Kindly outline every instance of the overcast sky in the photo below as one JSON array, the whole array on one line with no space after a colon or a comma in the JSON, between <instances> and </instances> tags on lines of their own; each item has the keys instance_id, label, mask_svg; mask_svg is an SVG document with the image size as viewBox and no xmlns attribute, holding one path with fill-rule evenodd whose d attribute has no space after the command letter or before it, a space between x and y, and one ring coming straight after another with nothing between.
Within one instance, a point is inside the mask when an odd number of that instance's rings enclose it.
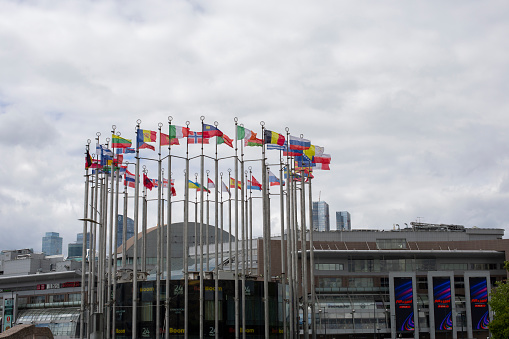
<instances>
[{"instance_id":1,"label":"overcast sky","mask_svg":"<svg viewBox=\"0 0 509 339\"><path fill-rule=\"evenodd\" d=\"M86 142L100 132L103 143L115 124L124 137L133 138L137 118L144 129L157 130L160 121L166 130L169 114L178 126L190 120L192 130L199 130L201 115L210 124L217 120L220 129L233 138L235 116L247 128L260 132L260 121L264 121L267 128L282 133L288 127L292 135L303 135L332 155L331 171L317 171L313 186L313 200L320 198L330 205L331 224L335 224L335 211L350 211L353 228L391 229L394 225L419 221L507 229L509 222L509 98L509 3L505 1L186 1L0 1L0 231L0 249L40 248L45 231L59 232L64 239L64 253L82 229L84 189L84 153ZM178 194L183 192L182 162L174 161ZM221 161L220 168L223 173L234 166L232 160ZM246 150L246 158L259 159L259 150ZM273 215L273 232L279 234L278 215ZM228 147L222 144L220 154L232 155ZM278 154L270 153L269 162L278 162ZM143 151L145 157L157 157L157 152ZM208 148L207 155L214 156L213 146ZM199 173L196 160L191 171ZM155 169L149 169L149 176L156 177ZM155 225L155 218L149 217L149 226ZM174 151L183 156L182 146ZM278 206L274 196L273 211Z\"/></svg>"}]
</instances>

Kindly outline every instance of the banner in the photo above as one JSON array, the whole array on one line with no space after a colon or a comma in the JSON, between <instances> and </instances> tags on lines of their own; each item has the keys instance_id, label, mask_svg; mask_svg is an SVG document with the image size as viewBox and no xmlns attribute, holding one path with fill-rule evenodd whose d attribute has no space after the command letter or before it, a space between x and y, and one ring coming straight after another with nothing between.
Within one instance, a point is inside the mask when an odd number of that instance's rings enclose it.
<instances>
[{"instance_id":1,"label":"banner","mask_svg":"<svg viewBox=\"0 0 509 339\"><path fill-rule=\"evenodd\" d=\"M433 277L434 318L436 331L451 331L453 328L452 314L451 293L451 282L449 277Z\"/></svg>"},{"instance_id":2,"label":"banner","mask_svg":"<svg viewBox=\"0 0 509 339\"><path fill-rule=\"evenodd\" d=\"M488 300L487 282L486 277L470 277L470 302L471 312L472 326L473 330L488 330L489 319Z\"/></svg>"},{"instance_id":3,"label":"banner","mask_svg":"<svg viewBox=\"0 0 509 339\"><path fill-rule=\"evenodd\" d=\"M394 277L395 299L396 331L401 332L415 331L414 314L413 291L412 278L410 277Z\"/></svg>"}]
</instances>

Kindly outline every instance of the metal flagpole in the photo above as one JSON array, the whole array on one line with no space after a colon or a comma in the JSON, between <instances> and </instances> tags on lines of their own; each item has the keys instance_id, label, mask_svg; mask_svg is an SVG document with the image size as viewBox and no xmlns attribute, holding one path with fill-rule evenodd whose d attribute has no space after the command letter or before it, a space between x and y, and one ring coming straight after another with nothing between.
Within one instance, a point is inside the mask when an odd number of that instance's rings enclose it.
<instances>
[{"instance_id":1,"label":"metal flagpole","mask_svg":"<svg viewBox=\"0 0 509 339\"><path fill-rule=\"evenodd\" d=\"M105 311L105 302L104 304L106 282L105 271L106 238L107 224L107 210L108 206L107 202L108 194L108 175L104 172L103 177L104 184L102 186L102 190L101 199L102 197L100 213L101 217L100 232L100 245L99 249L100 253L100 270L99 268L100 285L99 292L100 290L99 306L100 312L98 312L102 314L102 319L104 319ZM106 138L106 148L109 149L109 138ZM106 325L102 322L103 327L101 331L105 330L104 326Z\"/></svg>"},{"instance_id":2,"label":"metal flagpole","mask_svg":"<svg viewBox=\"0 0 509 339\"><path fill-rule=\"evenodd\" d=\"M172 211L171 207L172 191L172 187L171 146L171 135L169 136L168 155L168 194L167 211L166 244L166 286L165 317L165 339L169 339L169 326L170 318L169 314L170 302L170 292L171 270L171 227ZM172 118L170 115L168 119L169 126L171 126ZM187 233L183 236L186 237Z\"/></svg>"},{"instance_id":3,"label":"metal flagpole","mask_svg":"<svg viewBox=\"0 0 509 339\"><path fill-rule=\"evenodd\" d=\"M91 332L94 331L95 333L97 324L93 323L95 319L93 316L97 311L96 307L97 305L96 300L97 296L96 277L97 273L96 260L97 226L99 218L98 208L99 194L99 168L96 168L95 173L95 188L92 193L93 195L93 207L91 210L91 219L97 222L93 224L93 231L91 235L90 243L92 248L92 253L91 275L89 279L90 293L90 313L89 330L87 336L90 337ZM99 145L99 141L101 133L97 131L96 145ZM96 155L99 165L101 160L97 153L97 147L96 149ZM89 256L89 262L90 260L90 254Z\"/></svg>"},{"instance_id":4,"label":"metal flagpole","mask_svg":"<svg viewBox=\"0 0 509 339\"><path fill-rule=\"evenodd\" d=\"M142 201L142 239L141 262L141 271L144 275L147 270L146 265L147 259L146 257L147 253L147 242L146 244L147 226L147 189L144 182L143 178L140 180L143 182ZM145 165L142 165L144 176L148 176L148 172Z\"/></svg>"},{"instance_id":5,"label":"metal flagpole","mask_svg":"<svg viewBox=\"0 0 509 339\"><path fill-rule=\"evenodd\" d=\"M158 162L158 196L157 200L158 204L157 211L157 236L156 273L156 334L156 338L160 337L160 332L161 327L160 320L160 306L161 284L160 280L161 268L161 243L162 215L161 196L163 183L161 177L162 168L161 151L161 128L163 125L162 123L158 123L159 137Z\"/></svg>"},{"instance_id":6,"label":"metal flagpole","mask_svg":"<svg viewBox=\"0 0 509 339\"><path fill-rule=\"evenodd\" d=\"M123 215L122 236L122 268L125 269L126 267L126 257L127 247L126 243L127 239L127 225L128 203L128 198L127 181L124 181L124 198ZM126 163L126 167L128 167L129 163L127 161Z\"/></svg>"},{"instance_id":7,"label":"metal flagpole","mask_svg":"<svg viewBox=\"0 0 509 339\"><path fill-rule=\"evenodd\" d=\"M81 292L80 315L80 339L84 339L85 310L85 290L86 264L87 226L87 221L83 219L83 236L84 238L82 246L82 257L81 280ZM89 167L87 163L86 167L85 178L84 210L84 219L87 219L88 215L88 205L89 183ZM89 158L89 148L91 141L90 139L87 140L86 150L85 157L87 162Z\"/></svg>"},{"instance_id":8,"label":"metal flagpole","mask_svg":"<svg viewBox=\"0 0 509 339\"><path fill-rule=\"evenodd\" d=\"M112 309L112 315L111 313L112 321L112 338L116 339L116 330L115 332L116 324L116 298L117 278L116 280L118 266L117 259L118 228L118 218L119 196L120 166L121 168L122 163L118 163L118 154L117 157L117 167L116 171L117 173L116 178L115 197L114 228L114 237L113 242L114 246L113 259L113 274L112 278L113 282L113 291L111 295ZM120 132L117 132L117 135L120 136Z\"/></svg>"},{"instance_id":9,"label":"metal flagpole","mask_svg":"<svg viewBox=\"0 0 509 339\"><path fill-rule=\"evenodd\" d=\"M286 296L286 285L285 254L284 229L285 231L284 218L285 214L284 207L283 181L283 162L282 153L280 150L280 165L279 172L280 180L279 184L280 192L280 219L281 241L281 277L282 289L285 296ZM286 307L284 306L282 311L283 321L283 338L286 338L287 334L287 326L286 311Z\"/></svg>"},{"instance_id":10,"label":"metal flagpole","mask_svg":"<svg viewBox=\"0 0 509 339\"><path fill-rule=\"evenodd\" d=\"M223 237L224 231L224 217L223 210L224 212L223 205L223 172L220 172L221 184L221 193L220 197L221 201L220 205L221 225L220 224L221 230L221 242L220 240L221 246L221 266L224 271L223 262L224 264L224 241Z\"/></svg>"},{"instance_id":11,"label":"metal flagpole","mask_svg":"<svg viewBox=\"0 0 509 339\"><path fill-rule=\"evenodd\" d=\"M238 250L239 226L238 195L238 147L237 143L238 137L238 121L237 117L234 118L235 124L235 143L234 172L235 180L234 184L235 190L235 251L235 267L234 265L235 273L235 338L238 339L239 337L240 326L239 309L239 274L238 270L239 248Z\"/></svg>"},{"instance_id":12,"label":"metal flagpole","mask_svg":"<svg viewBox=\"0 0 509 339\"><path fill-rule=\"evenodd\" d=\"M189 315L188 306L189 280L188 261L188 235L189 213L189 167L188 144L188 140L186 140L186 158L185 181L185 188L184 192L185 196L184 201L184 244L183 248L184 264L183 263L184 276L184 338L188 339L188 313ZM186 127L189 128L190 121L186 121Z\"/></svg>"},{"instance_id":13,"label":"metal flagpole","mask_svg":"<svg viewBox=\"0 0 509 339\"><path fill-rule=\"evenodd\" d=\"M214 212L215 238L215 275L214 273L215 282L214 280L215 285L214 294L215 306L214 313L215 311L214 320L215 318L214 326L214 330L215 338L218 339L219 337L219 279L218 275L219 271L218 267L219 265L218 241L219 235L219 228L218 201L219 197L218 188L219 183L218 180L218 155L217 148L218 150L217 136L216 138L216 142L214 170L215 189L214 202L215 214ZM216 120L213 125L217 128L218 124ZM222 190L222 183L221 188ZM222 230L222 224L221 227Z\"/></svg>"},{"instance_id":14,"label":"metal flagpole","mask_svg":"<svg viewBox=\"0 0 509 339\"><path fill-rule=\"evenodd\" d=\"M246 337L246 318L245 289L246 263L246 245L245 222L245 207L244 194L245 190L244 171L244 154L243 143L241 143L240 173L241 177L241 209L240 213L241 219L241 232L242 258L242 262L239 255L237 259L242 263L241 292L241 305L242 311L241 315L242 323L242 338L245 339Z\"/></svg>"},{"instance_id":15,"label":"metal flagpole","mask_svg":"<svg viewBox=\"0 0 509 339\"><path fill-rule=\"evenodd\" d=\"M112 127L112 137L111 150L113 153L110 168L111 185L110 186L110 197L109 228L108 251L107 256L105 253L105 257L107 260L107 292L106 296L107 300L106 307L106 337L107 339L111 338L111 320L111 309L112 311L111 305L112 271L112 254L111 256L113 245L113 228L114 191L114 166L115 148L113 144L113 137L115 134L116 127L114 124Z\"/></svg>"},{"instance_id":16,"label":"metal flagpole","mask_svg":"<svg viewBox=\"0 0 509 339\"><path fill-rule=\"evenodd\" d=\"M139 181L140 169L139 167L140 163L139 150L138 131L140 128L141 120L138 119L136 129L136 150L135 185L134 208L134 236L133 259L133 282L132 309L132 338L138 338L137 325L137 313L138 291L137 282L138 284L138 234L139 230L138 225L139 197Z\"/></svg>"},{"instance_id":17,"label":"metal flagpole","mask_svg":"<svg viewBox=\"0 0 509 339\"><path fill-rule=\"evenodd\" d=\"M295 170L291 158L290 163L292 175L291 179L292 183L292 212L291 210L293 221L292 225L293 227L293 233L294 237L293 244L294 248L293 249L294 254L293 257L293 263L294 267L293 271L294 275L294 291L295 295L294 302L294 306L296 310L299 310L299 301L298 297L299 293L299 277L298 258L299 230L297 214L298 209L297 202L297 185L296 181L294 177L296 177ZM299 321L295 322L296 329L296 333L300 334L299 325ZM296 314L297 320L300 316L298 311Z\"/></svg>"},{"instance_id":18,"label":"metal flagpole","mask_svg":"<svg viewBox=\"0 0 509 339\"><path fill-rule=\"evenodd\" d=\"M249 242L249 246L250 256L249 256L251 263L250 261L249 271L250 275L252 273L251 271L253 267L253 246L252 242L253 238L252 228L253 224L253 215L252 213L253 209L253 205L252 190L250 190L249 195L249 237L248 235ZM249 174L251 178L252 175L252 168L250 165L249 170Z\"/></svg>"},{"instance_id":19,"label":"metal flagpole","mask_svg":"<svg viewBox=\"0 0 509 339\"><path fill-rule=\"evenodd\" d=\"M194 207L195 205L194 226L194 247L195 253L194 258L194 271L197 272L198 270L198 248L199 244L198 231L198 191L196 188L195 193L195 202ZM198 182L198 175L199 174L195 173L195 182Z\"/></svg>"},{"instance_id":20,"label":"metal flagpole","mask_svg":"<svg viewBox=\"0 0 509 339\"><path fill-rule=\"evenodd\" d=\"M307 282L308 278L307 271L307 255L306 236L305 201L305 190L304 177L305 173L301 171L301 200L300 204L301 220L301 252L302 274L302 280L303 314L303 326L304 338L309 338L308 315L308 300L307 293L308 295Z\"/></svg>"},{"instance_id":21,"label":"metal flagpole","mask_svg":"<svg viewBox=\"0 0 509 339\"><path fill-rule=\"evenodd\" d=\"M210 204L209 196L210 190L208 189L208 185L209 175L210 171L208 170L206 171L207 175L207 184L202 183L204 187L204 189L207 189L206 204L206 217L205 236L206 258L206 271L208 272L210 271L210 267L209 262L210 262L209 251L209 236L210 214Z\"/></svg>"},{"instance_id":22,"label":"metal flagpole","mask_svg":"<svg viewBox=\"0 0 509 339\"><path fill-rule=\"evenodd\" d=\"M232 229L232 208L231 187L231 181L232 179L231 174L231 170L229 167L228 171L229 175L228 185L230 186L230 189L228 201L228 205L229 209L228 208L229 226L229 234L228 238L229 242L229 249L228 247L229 255L229 270L232 271L232 243L231 239Z\"/></svg>"},{"instance_id":23,"label":"metal flagpole","mask_svg":"<svg viewBox=\"0 0 509 339\"><path fill-rule=\"evenodd\" d=\"M316 339L316 328L315 305L316 301L315 288L315 280L314 251L313 236L314 230L312 210L312 194L311 175L308 179L309 184L308 195L308 210L310 229L309 243L310 249L310 279L311 297L312 331L313 335L313 339Z\"/></svg>"},{"instance_id":24,"label":"metal flagpole","mask_svg":"<svg viewBox=\"0 0 509 339\"><path fill-rule=\"evenodd\" d=\"M288 302L290 317L289 316L290 324L290 338L294 338L296 334L296 326L295 321L296 319L295 308L294 273L294 264L293 266L295 252L294 251L294 235L293 224L292 201L293 203L292 194L292 180L290 167L289 144L290 146L289 137L289 128L286 127L287 152L286 161L286 212L287 234L287 252L288 274L289 297Z\"/></svg>"},{"instance_id":25,"label":"metal flagpole","mask_svg":"<svg viewBox=\"0 0 509 339\"><path fill-rule=\"evenodd\" d=\"M199 309L199 317L200 329L199 327L200 338L203 338L204 316L204 267L203 262L204 256L203 249L203 233L204 211L204 188L205 190L204 181L204 159L203 146L204 142L203 127L204 116L200 116L202 133L201 144L200 171L200 182L198 188L201 184L200 195L200 276L200 285L199 298L200 302Z\"/></svg>"},{"instance_id":26,"label":"metal flagpole","mask_svg":"<svg viewBox=\"0 0 509 339\"><path fill-rule=\"evenodd\" d=\"M269 338L270 333L269 320L269 294L268 285L270 272L269 265L269 257L270 235L270 216L268 212L268 194L266 184L266 166L265 143L262 144L262 190L263 204L262 202L263 210L263 249L264 253L263 256L264 266L263 270L264 282L264 328L265 338ZM261 136L264 137L264 127L265 123L261 121L262 131Z\"/></svg>"}]
</instances>

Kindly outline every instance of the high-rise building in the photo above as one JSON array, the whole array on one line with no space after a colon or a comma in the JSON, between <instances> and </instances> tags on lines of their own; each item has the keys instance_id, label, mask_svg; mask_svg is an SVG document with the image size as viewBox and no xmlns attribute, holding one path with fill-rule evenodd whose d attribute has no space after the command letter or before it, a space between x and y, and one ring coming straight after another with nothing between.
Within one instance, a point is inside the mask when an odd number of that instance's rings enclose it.
<instances>
[{"instance_id":1,"label":"high-rise building","mask_svg":"<svg viewBox=\"0 0 509 339\"><path fill-rule=\"evenodd\" d=\"M119 214L117 219L118 223L117 242L117 248L122 245L123 235L123 215ZM127 224L126 231L127 229L126 238L127 240L134 236L134 220L128 217L127 218Z\"/></svg>"},{"instance_id":2,"label":"high-rise building","mask_svg":"<svg viewBox=\"0 0 509 339\"><path fill-rule=\"evenodd\" d=\"M55 232L46 232L46 234L42 239L42 252L46 254L47 255L61 255L62 253L62 243L63 239L59 235L59 233Z\"/></svg>"},{"instance_id":3,"label":"high-rise building","mask_svg":"<svg viewBox=\"0 0 509 339\"><path fill-rule=\"evenodd\" d=\"M330 225L329 206L326 202L322 201L313 202L312 213L313 211L313 226L315 231L330 231Z\"/></svg>"},{"instance_id":4,"label":"high-rise building","mask_svg":"<svg viewBox=\"0 0 509 339\"><path fill-rule=\"evenodd\" d=\"M340 211L336 212L336 230L341 231L351 231L351 217L349 212L345 211Z\"/></svg>"},{"instance_id":5,"label":"high-rise building","mask_svg":"<svg viewBox=\"0 0 509 339\"><path fill-rule=\"evenodd\" d=\"M77 235L77 239L75 243L69 243L68 246L68 257L66 258L71 259L82 258L83 238L83 233L78 233ZM90 239L91 233L89 232L88 231L87 236L86 249L90 248Z\"/></svg>"}]
</instances>

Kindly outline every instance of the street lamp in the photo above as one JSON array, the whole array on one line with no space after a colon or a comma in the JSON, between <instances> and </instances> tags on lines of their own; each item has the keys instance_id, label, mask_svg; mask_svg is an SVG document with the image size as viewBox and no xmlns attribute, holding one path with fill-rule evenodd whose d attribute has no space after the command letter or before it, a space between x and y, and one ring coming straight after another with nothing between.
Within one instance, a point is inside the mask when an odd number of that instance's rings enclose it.
<instances>
[{"instance_id":1,"label":"street lamp","mask_svg":"<svg viewBox=\"0 0 509 339\"><path fill-rule=\"evenodd\" d=\"M355 333L355 309L352 309L351 313L352 315L352 320L353 330Z\"/></svg>"}]
</instances>

